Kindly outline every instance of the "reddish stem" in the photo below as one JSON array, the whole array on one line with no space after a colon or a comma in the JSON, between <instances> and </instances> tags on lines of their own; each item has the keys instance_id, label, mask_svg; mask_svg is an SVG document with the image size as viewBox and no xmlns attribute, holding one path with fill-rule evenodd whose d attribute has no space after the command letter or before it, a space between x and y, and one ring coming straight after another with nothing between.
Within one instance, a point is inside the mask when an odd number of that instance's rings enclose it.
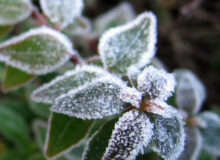
<instances>
[{"instance_id":1,"label":"reddish stem","mask_svg":"<svg viewBox=\"0 0 220 160\"><path fill-rule=\"evenodd\" d=\"M39 11L37 7L33 7L33 9L32 14L35 19L39 24L43 26L43 25L46 26L51 27L48 23L46 19Z\"/></svg>"}]
</instances>

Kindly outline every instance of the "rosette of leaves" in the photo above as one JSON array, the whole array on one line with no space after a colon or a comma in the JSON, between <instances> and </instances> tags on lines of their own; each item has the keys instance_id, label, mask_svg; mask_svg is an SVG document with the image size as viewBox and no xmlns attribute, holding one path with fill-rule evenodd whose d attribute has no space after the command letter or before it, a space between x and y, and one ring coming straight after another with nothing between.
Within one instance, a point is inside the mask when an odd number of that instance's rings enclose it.
<instances>
[{"instance_id":1,"label":"rosette of leaves","mask_svg":"<svg viewBox=\"0 0 220 160\"><path fill-rule=\"evenodd\" d=\"M99 51L105 69L96 66L88 65L79 66L74 70L69 71L34 91L31 96L34 101L52 104L51 110L52 112L49 122L45 147L45 153L48 158L55 158L60 156L82 144L84 139L90 139L83 154L82 159L86 160L93 159L101 159L105 160L116 159L126 160L131 159L135 159L138 154L143 154L149 150L153 150L166 160L173 160L177 159L183 150L185 134L184 134L182 118L176 109L166 103L167 98L172 95L175 87L175 80L173 75L163 70L157 69L151 66L145 67L151 60L154 55L156 36L156 21L155 16L151 13L145 12L139 16L133 21L127 24L109 30L101 37L99 45ZM107 121L102 125L94 128L94 120L103 119ZM130 69L135 68L141 72L132 72L136 69ZM137 85L133 85L129 82L135 82ZM130 79L126 82L123 77ZM144 66L143 72L139 69Z\"/></svg>"},{"instance_id":2,"label":"rosette of leaves","mask_svg":"<svg viewBox=\"0 0 220 160\"><path fill-rule=\"evenodd\" d=\"M185 130L186 132L186 142L185 149L180 158L182 160L188 159L191 160L197 160L200 154L206 153L210 160L213 159L213 156L220 156L219 149L220 151L220 138L219 140L220 132L220 116L213 112L207 111L200 113L199 112L205 99L206 95L205 88L201 81L194 75L191 71L182 69L183 70L176 70L175 73L177 81L176 94L176 101L177 105L180 110L186 114L184 118L186 122Z\"/></svg>"}]
</instances>

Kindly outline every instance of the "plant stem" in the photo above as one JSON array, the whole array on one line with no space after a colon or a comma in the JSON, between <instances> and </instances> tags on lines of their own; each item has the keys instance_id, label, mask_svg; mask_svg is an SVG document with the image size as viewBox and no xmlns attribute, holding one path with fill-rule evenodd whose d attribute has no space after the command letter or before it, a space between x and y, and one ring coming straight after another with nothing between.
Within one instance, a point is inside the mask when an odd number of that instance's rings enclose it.
<instances>
[{"instance_id":1,"label":"plant stem","mask_svg":"<svg viewBox=\"0 0 220 160\"><path fill-rule=\"evenodd\" d=\"M44 16L40 13L37 7L33 7L33 9L32 14L36 21L42 26L46 26L51 27Z\"/></svg>"}]
</instances>

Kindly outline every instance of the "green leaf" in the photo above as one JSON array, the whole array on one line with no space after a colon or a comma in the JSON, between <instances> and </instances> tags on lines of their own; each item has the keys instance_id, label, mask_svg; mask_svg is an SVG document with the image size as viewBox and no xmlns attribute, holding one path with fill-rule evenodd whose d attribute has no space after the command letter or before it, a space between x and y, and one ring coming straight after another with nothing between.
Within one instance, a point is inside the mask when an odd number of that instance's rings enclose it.
<instances>
[{"instance_id":1,"label":"green leaf","mask_svg":"<svg viewBox=\"0 0 220 160\"><path fill-rule=\"evenodd\" d=\"M113 71L120 74L126 74L128 68L133 65L143 66L150 62L150 59L154 56L155 52L156 34L156 20L155 16L151 13L145 12L139 16L133 21L127 24L111 29L104 33L101 39L100 38L99 49L100 55L106 69Z\"/></svg>"},{"instance_id":2,"label":"green leaf","mask_svg":"<svg viewBox=\"0 0 220 160\"><path fill-rule=\"evenodd\" d=\"M59 24L61 28L63 28L67 26L69 24L73 22L76 17L80 16L83 8L83 0L61 0L63 1L57 0L40 0L40 4L45 15L54 23Z\"/></svg>"},{"instance_id":3,"label":"green leaf","mask_svg":"<svg viewBox=\"0 0 220 160\"><path fill-rule=\"evenodd\" d=\"M200 152L200 155L198 160L216 160L215 156L214 156L209 152L204 149Z\"/></svg>"},{"instance_id":4,"label":"green leaf","mask_svg":"<svg viewBox=\"0 0 220 160\"><path fill-rule=\"evenodd\" d=\"M203 138L203 148L209 152L217 156L220 156L220 136L220 116L213 112L203 112L203 113L199 115L199 119L200 118L202 123L204 123L204 128L200 128L201 134Z\"/></svg>"},{"instance_id":5,"label":"green leaf","mask_svg":"<svg viewBox=\"0 0 220 160\"><path fill-rule=\"evenodd\" d=\"M197 113L200 109L206 97L206 93L205 88L202 82L197 78L195 74L188 70L176 70L175 73L177 81L176 92L176 99L178 108L179 108L186 111L191 114L193 114Z\"/></svg>"},{"instance_id":6,"label":"green leaf","mask_svg":"<svg viewBox=\"0 0 220 160\"><path fill-rule=\"evenodd\" d=\"M97 36L100 36L103 32L112 27L116 27L116 26L124 24L128 22L129 21L133 20L135 18L135 14L133 9L130 3L126 2L123 2L119 4L119 5L107 12L102 15L98 16L94 21L94 26L95 34L97 34Z\"/></svg>"},{"instance_id":7,"label":"green leaf","mask_svg":"<svg viewBox=\"0 0 220 160\"><path fill-rule=\"evenodd\" d=\"M22 86L23 86L35 78L35 76L27 73L15 68L8 66L7 65L5 69L4 78L2 84L2 91L5 92L11 91L17 89Z\"/></svg>"},{"instance_id":8,"label":"green leaf","mask_svg":"<svg viewBox=\"0 0 220 160\"><path fill-rule=\"evenodd\" d=\"M118 118L116 118L107 122L101 127L99 131L96 132L90 139L86 149L84 153L83 160L98 160L102 159L103 156L106 149L108 145L109 140L111 136L112 132L114 128L115 123L117 122Z\"/></svg>"},{"instance_id":9,"label":"green leaf","mask_svg":"<svg viewBox=\"0 0 220 160\"><path fill-rule=\"evenodd\" d=\"M122 115L119 120L116 124L109 142L108 146L102 159L110 160L111 159L118 159L122 160L133 159L141 152L143 153L144 148L147 147L150 142L152 138L153 132L153 125L149 120L149 119L145 113L141 111L135 110L130 110Z\"/></svg>"},{"instance_id":10,"label":"green leaf","mask_svg":"<svg viewBox=\"0 0 220 160\"><path fill-rule=\"evenodd\" d=\"M0 60L4 62L9 65L27 72L31 74L45 74L54 70L64 64L68 60L71 55L75 53L72 48L72 43L62 34L54 30L47 27L42 27L34 29L29 31L18 36L13 37L13 38L5 42L0 44Z\"/></svg>"},{"instance_id":11,"label":"green leaf","mask_svg":"<svg viewBox=\"0 0 220 160\"><path fill-rule=\"evenodd\" d=\"M45 143L46 137L47 127L47 123L41 120L35 120L33 123L33 129L35 136L36 141L39 147L39 150L40 148L43 152L43 148Z\"/></svg>"},{"instance_id":12,"label":"green leaf","mask_svg":"<svg viewBox=\"0 0 220 160\"><path fill-rule=\"evenodd\" d=\"M151 153L146 153L142 155L143 154L139 154L136 158L136 160L160 160L160 158L157 153L153 152L149 152Z\"/></svg>"},{"instance_id":13,"label":"green leaf","mask_svg":"<svg viewBox=\"0 0 220 160\"><path fill-rule=\"evenodd\" d=\"M185 126L186 139L185 142L184 150L181 155L180 158L180 160L198 160L198 157L200 153L202 145L202 138L198 129L199 128L197 128L193 126Z\"/></svg>"},{"instance_id":14,"label":"green leaf","mask_svg":"<svg viewBox=\"0 0 220 160\"><path fill-rule=\"evenodd\" d=\"M1 38L7 34L12 28L12 26L0 26L0 38Z\"/></svg>"},{"instance_id":15,"label":"green leaf","mask_svg":"<svg viewBox=\"0 0 220 160\"><path fill-rule=\"evenodd\" d=\"M49 128L47 136L46 147L46 155L48 158L52 158L56 156L62 155L62 153L76 146L81 143L82 140L86 137L91 126L93 121L87 121L73 117L70 117L66 115L54 113L52 113L52 114L49 121Z\"/></svg>"},{"instance_id":16,"label":"green leaf","mask_svg":"<svg viewBox=\"0 0 220 160\"><path fill-rule=\"evenodd\" d=\"M121 113L122 110L126 107L126 103L121 99L119 98L120 96L120 92L127 86L117 78L111 77L113 79L109 79L110 77L106 79L105 78L98 80L72 91L57 98L54 104L51 109L54 112L66 114L70 116L72 116L84 119L99 119L108 116L110 116Z\"/></svg>"},{"instance_id":17,"label":"green leaf","mask_svg":"<svg viewBox=\"0 0 220 160\"><path fill-rule=\"evenodd\" d=\"M9 151L1 155L0 156L0 160L24 160L26 158L25 155L24 155L18 151L13 149L14 150L9 150Z\"/></svg>"},{"instance_id":18,"label":"green leaf","mask_svg":"<svg viewBox=\"0 0 220 160\"><path fill-rule=\"evenodd\" d=\"M153 140L153 150L157 152L163 158L167 160L174 160L178 159L184 148L185 134L184 132L183 121L181 120L179 115L177 115L172 118L165 118L162 116L157 114L147 113L151 121L154 125L153 133L154 131Z\"/></svg>"},{"instance_id":19,"label":"green leaf","mask_svg":"<svg viewBox=\"0 0 220 160\"><path fill-rule=\"evenodd\" d=\"M79 67L74 70L70 71L68 71L63 75L56 78L50 82L46 84L34 91L32 95L32 99L37 102L40 102L49 103L53 104L56 98L64 94L68 93L68 91L72 90L89 83L97 79L109 74L104 70L95 66L82 66L84 67Z\"/></svg>"},{"instance_id":20,"label":"green leaf","mask_svg":"<svg viewBox=\"0 0 220 160\"><path fill-rule=\"evenodd\" d=\"M30 16L32 8L31 2L28 0L1 0L0 3L0 25L12 25L24 20L25 19L29 16Z\"/></svg>"},{"instance_id":21,"label":"green leaf","mask_svg":"<svg viewBox=\"0 0 220 160\"><path fill-rule=\"evenodd\" d=\"M28 126L24 120L20 115L6 107L7 106L0 105L0 131L3 136L23 149L27 147L29 142L29 131Z\"/></svg>"}]
</instances>

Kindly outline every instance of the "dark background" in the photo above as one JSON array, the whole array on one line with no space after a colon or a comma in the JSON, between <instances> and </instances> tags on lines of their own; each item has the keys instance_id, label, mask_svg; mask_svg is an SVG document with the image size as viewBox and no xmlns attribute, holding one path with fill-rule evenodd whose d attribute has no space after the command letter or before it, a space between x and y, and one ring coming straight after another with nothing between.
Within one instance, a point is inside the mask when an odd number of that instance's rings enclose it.
<instances>
[{"instance_id":1,"label":"dark background","mask_svg":"<svg viewBox=\"0 0 220 160\"><path fill-rule=\"evenodd\" d=\"M158 28L157 57L165 64L169 71L179 68L186 68L192 70L201 80L205 84L207 91L207 98L203 106L203 109L207 109L220 108L220 66L220 0L130 0L130 2L134 8L135 12L138 14L147 10L152 11L158 16ZM90 6L85 6L84 13L88 18L94 18L121 3L121 0L98 0Z\"/></svg>"}]
</instances>

